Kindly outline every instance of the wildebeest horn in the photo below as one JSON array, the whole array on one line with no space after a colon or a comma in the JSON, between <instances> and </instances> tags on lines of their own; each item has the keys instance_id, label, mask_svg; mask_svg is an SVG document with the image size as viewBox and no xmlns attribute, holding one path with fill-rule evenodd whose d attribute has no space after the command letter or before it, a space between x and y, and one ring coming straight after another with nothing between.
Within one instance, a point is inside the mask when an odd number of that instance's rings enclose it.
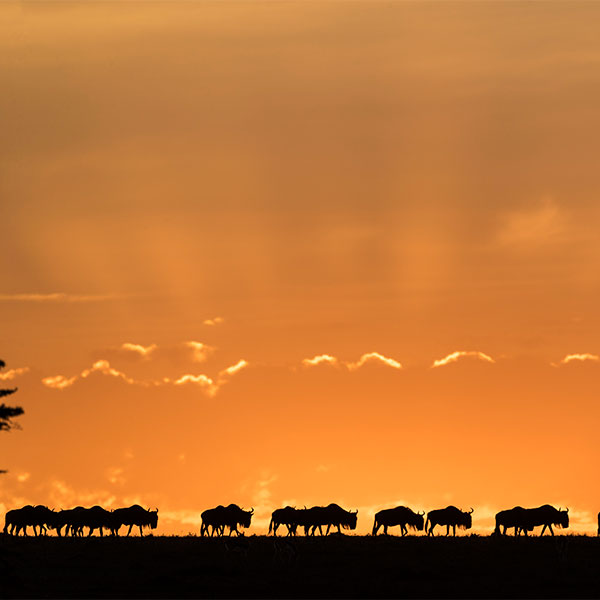
<instances>
[{"instance_id":1,"label":"wildebeest horn","mask_svg":"<svg viewBox=\"0 0 600 600\"><path fill-rule=\"evenodd\" d=\"M250 513L253 514L254 512L254 508L251 508Z\"/></svg>"},{"instance_id":2,"label":"wildebeest horn","mask_svg":"<svg viewBox=\"0 0 600 600\"><path fill-rule=\"evenodd\" d=\"M570 512L569 511L568 507L566 507L565 510L566 513Z\"/></svg>"},{"instance_id":3,"label":"wildebeest horn","mask_svg":"<svg viewBox=\"0 0 600 600\"><path fill-rule=\"evenodd\" d=\"M474 510L471 506L469 513L470 514L471 514L475 511Z\"/></svg>"}]
</instances>

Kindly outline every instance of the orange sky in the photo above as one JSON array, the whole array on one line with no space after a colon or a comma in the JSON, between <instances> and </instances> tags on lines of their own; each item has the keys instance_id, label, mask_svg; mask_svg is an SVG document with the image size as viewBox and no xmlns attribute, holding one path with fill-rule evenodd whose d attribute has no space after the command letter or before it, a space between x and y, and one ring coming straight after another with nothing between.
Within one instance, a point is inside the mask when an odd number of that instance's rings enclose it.
<instances>
[{"instance_id":1,"label":"orange sky","mask_svg":"<svg viewBox=\"0 0 600 600\"><path fill-rule=\"evenodd\" d=\"M489 532L495 511L518 504L570 506L574 531L593 532L598 501L600 350L599 128L600 76L599 4L586 2L224 1L186 2L9 2L0 4L0 216L0 357L6 361L0 384L21 388L13 400L24 406L23 430L1 436L0 512L30 502L65 508L78 504L159 506L160 533L197 533L202 509L232 502L256 508L254 532L262 532L271 510L286 503L307 505L334 502L359 511L359 532L370 530L374 510L403 503L425 511L451 504L474 509L474 528Z\"/></svg>"}]
</instances>

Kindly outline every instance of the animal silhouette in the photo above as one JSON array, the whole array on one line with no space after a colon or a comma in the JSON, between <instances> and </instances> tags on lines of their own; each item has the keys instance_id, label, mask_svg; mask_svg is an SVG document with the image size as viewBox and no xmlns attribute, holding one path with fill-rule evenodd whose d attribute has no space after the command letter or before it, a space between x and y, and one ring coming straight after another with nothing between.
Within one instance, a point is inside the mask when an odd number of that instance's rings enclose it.
<instances>
[{"instance_id":1,"label":"animal silhouette","mask_svg":"<svg viewBox=\"0 0 600 600\"><path fill-rule=\"evenodd\" d=\"M269 525L268 534L272 532L275 537L277 535L277 531L280 525L285 525L288 531L287 536L295 536L299 525L303 524L304 514L306 509L297 509L293 507L286 506L286 507L274 510L272 514L271 520Z\"/></svg>"},{"instance_id":2,"label":"animal silhouette","mask_svg":"<svg viewBox=\"0 0 600 600\"><path fill-rule=\"evenodd\" d=\"M111 513L110 522L110 527L114 535L118 536L119 529L123 525L129 525L127 536L129 536L133 527L138 525L140 536L143 536L143 527L149 527L152 529L156 529L158 521L158 509L154 510L147 510L138 505L134 505L127 508L117 508Z\"/></svg>"},{"instance_id":3,"label":"animal silhouette","mask_svg":"<svg viewBox=\"0 0 600 600\"><path fill-rule=\"evenodd\" d=\"M224 535L225 527L229 527L229 537L235 532L239 537L238 525L244 528L250 527L252 516L255 510L245 511L235 504L231 504L226 507L220 505L214 508L205 510L201 515L201 527L200 531L201 537L209 533L209 527L213 528L210 533L211 537L215 534L220 536Z\"/></svg>"},{"instance_id":4,"label":"animal silhouette","mask_svg":"<svg viewBox=\"0 0 600 600\"><path fill-rule=\"evenodd\" d=\"M473 509L467 512L462 511L453 506L449 506L443 509L438 509L430 511L427 515L427 520L425 526L428 535L433 535L433 531L436 525L444 525L447 527L446 536L449 536L450 527L452 527L453 535L456 536L456 527L463 529L470 529L472 526L472 517ZM427 528L429 523L429 530Z\"/></svg>"},{"instance_id":5,"label":"animal silhouette","mask_svg":"<svg viewBox=\"0 0 600 600\"><path fill-rule=\"evenodd\" d=\"M337 504L333 503L325 507L313 507L305 510L301 518L305 531L305 535L313 535L318 527L320 535L323 535L322 527L327 526L325 535L328 535L331 527L337 527L339 533L341 533L341 528L355 530L357 523L357 515L358 511L346 511Z\"/></svg>"},{"instance_id":6,"label":"animal silhouette","mask_svg":"<svg viewBox=\"0 0 600 600\"><path fill-rule=\"evenodd\" d=\"M381 510L375 514L374 524L373 528L372 535L377 535L379 529L383 526L385 536L388 532L388 527L399 525L401 529L401 535L405 536L408 532L409 527L415 530L422 531L424 528L424 517L425 513L416 513L409 507L399 506L394 508Z\"/></svg>"}]
</instances>

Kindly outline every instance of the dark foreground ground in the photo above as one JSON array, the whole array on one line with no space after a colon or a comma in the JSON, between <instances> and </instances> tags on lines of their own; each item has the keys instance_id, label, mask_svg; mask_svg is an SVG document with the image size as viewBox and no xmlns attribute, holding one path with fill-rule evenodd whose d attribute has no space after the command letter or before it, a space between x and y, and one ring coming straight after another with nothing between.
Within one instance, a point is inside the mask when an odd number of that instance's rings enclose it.
<instances>
[{"instance_id":1,"label":"dark foreground ground","mask_svg":"<svg viewBox=\"0 0 600 600\"><path fill-rule=\"evenodd\" d=\"M359 597L417 598L421 597L554 598L600 598L600 539L581 536L567 536L524 539L483 537L436 538L412 537L358 537L298 538L294 542L298 560L291 553L283 556L276 555L272 537L247 537L247 552L227 549L224 540L193 537L103 538L76 539L40 538L12 538L4 536L0 538L0 597L7 598L151 598L304 597L308 598Z\"/></svg>"}]
</instances>

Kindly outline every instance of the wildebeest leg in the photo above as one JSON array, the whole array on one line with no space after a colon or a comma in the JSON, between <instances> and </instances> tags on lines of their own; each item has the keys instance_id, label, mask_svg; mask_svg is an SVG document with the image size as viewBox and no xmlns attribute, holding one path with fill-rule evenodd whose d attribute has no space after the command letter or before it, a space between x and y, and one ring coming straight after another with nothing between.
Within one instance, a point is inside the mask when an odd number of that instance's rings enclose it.
<instances>
[{"instance_id":1,"label":"wildebeest leg","mask_svg":"<svg viewBox=\"0 0 600 600\"><path fill-rule=\"evenodd\" d=\"M133 525L132 523L129 527L128 534L127 532L127 537L129 536L132 530L133 526Z\"/></svg>"},{"instance_id":2,"label":"wildebeest leg","mask_svg":"<svg viewBox=\"0 0 600 600\"><path fill-rule=\"evenodd\" d=\"M452 525L453 531L453 536L456 536L456 525L454 524Z\"/></svg>"},{"instance_id":3,"label":"wildebeest leg","mask_svg":"<svg viewBox=\"0 0 600 600\"><path fill-rule=\"evenodd\" d=\"M325 535L327 536L329 533L331 527L331 523L328 523L327 526Z\"/></svg>"},{"instance_id":4,"label":"wildebeest leg","mask_svg":"<svg viewBox=\"0 0 600 600\"><path fill-rule=\"evenodd\" d=\"M403 538L407 533L407 529L405 525L400 523L401 535Z\"/></svg>"},{"instance_id":5,"label":"wildebeest leg","mask_svg":"<svg viewBox=\"0 0 600 600\"><path fill-rule=\"evenodd\" d=\"M140 533L140 537L143 537L142 525L138 525Z\"/></svg>"},{"instance_id":6,"label":"wildebeest leg","mask_svg":"<svg viewBox=\"0 0 600 600\"><path fill-rule=\"evenodd\" d=\"M449 523L447 526L447 530L446 535L447 536L449 535L450 527Z\"/></svg>"}]
</instances>

